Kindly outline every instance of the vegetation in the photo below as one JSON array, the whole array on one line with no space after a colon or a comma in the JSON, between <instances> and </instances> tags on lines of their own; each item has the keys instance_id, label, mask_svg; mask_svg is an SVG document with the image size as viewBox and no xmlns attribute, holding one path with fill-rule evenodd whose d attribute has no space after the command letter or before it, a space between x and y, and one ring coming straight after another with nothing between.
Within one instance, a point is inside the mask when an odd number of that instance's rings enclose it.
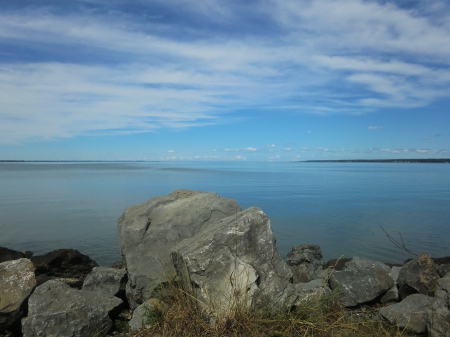
<instances>
[{"instance_id":1,"label":"vegetation","mask_svg":"<svg viewBox=\"0 0 450 337\"><path fill-rule=\"evenodd\" d=\"M337 299L337 294L333 294L309 301L296 308L275 314L270 314L270 310L257 310L241 305L234 306L229 316L213 325L208 323L192 296L184 290L180 284L174 281L167 283L166 287L160 289L159 297L165 305L149 309L145 317L154 324L150 329L144 330L134 336L139 337L163 337L167 336L200 337L236 336L273 337L307 336L322 337L328 336L339 337L367 337L380 336L405 337L411 335L387 324L378 317L377 310L368 307L351 310L347 310L340 306ZM243 301L236 301L237 304Z\"/></svg>"}]
</instances>

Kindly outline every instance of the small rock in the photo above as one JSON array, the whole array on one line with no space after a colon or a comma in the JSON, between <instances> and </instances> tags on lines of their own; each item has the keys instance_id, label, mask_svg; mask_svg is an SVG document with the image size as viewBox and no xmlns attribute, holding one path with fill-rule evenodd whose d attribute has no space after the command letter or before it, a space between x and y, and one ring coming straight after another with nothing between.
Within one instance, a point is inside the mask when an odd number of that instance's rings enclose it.
<instances>
[{"instance_id":1,"label":"small rock","mask_svg":"<svg viewBox=\"0 0 450 337\"><path fill-rule=\"evenodd\" d=\"M316 271L323 270L324 264L323 258L320 246L308 243L297 246L294 246L291 251L287 254L286 261L291 270L293 274L293 283L305 282L309 282L313 279L313 275Z\"/></svg>"},{"instance_id":2,"label":"small rock","mask_svg":"<svg viewBox=\"0 0 450 337\"><path fill-rule=\"evenodd\" d=\"M0 247L0 263L8 261L20 259L25 257L22 252L17 251L4 247Z\"/></svg>"},{"instance_id":3,"label":"small rock","mask_svg":"<svg viewBox=\"0 0 450 337\"><path fill-rule=\"evenodd\" d=\"M102 267L95 267L92 271L86 278L83 284L83 290L98 291L102 291L106 293L111 296L116 296L123 299L125 298L125 289L127 281L127 274L125 269L118 269Z\"/></svg>"},{"instance_id":4,"label":"small rock","mask_svg":"<svg viewBox=\"0 0 450 337\"><path fill-rule=\"evenodd\" d=\"M434 299L432 303L431 309L428 316L428 321L427 325L429 334L430 337L450 337L450 273L438 281Z\"/></svg>"}]
</instances>

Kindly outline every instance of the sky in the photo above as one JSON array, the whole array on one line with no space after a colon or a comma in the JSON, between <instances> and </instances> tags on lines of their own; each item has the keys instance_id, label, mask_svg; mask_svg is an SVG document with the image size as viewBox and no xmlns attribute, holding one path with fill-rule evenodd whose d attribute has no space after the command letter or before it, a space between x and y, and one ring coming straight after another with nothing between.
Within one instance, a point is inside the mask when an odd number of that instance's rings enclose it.
<instances>
[{"instance_id":1,"label":"sky","mask_svg":"<svg viewBox=\"0 0 450 337\"><path fill-rule=\"evenodd\" d=\"M0 0L0 160L71 160L280 161L344 159L450 158L450 2L437 0L264 0L122 0L20 0L8 1Z\"/></svg>"}]
</instances>

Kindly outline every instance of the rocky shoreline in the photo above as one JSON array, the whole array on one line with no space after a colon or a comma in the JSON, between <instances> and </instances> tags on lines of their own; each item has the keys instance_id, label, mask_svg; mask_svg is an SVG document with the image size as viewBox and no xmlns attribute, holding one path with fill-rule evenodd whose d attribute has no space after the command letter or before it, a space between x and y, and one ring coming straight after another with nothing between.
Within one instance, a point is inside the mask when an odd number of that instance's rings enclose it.
<instances>
[{"instance_id":1,"label":"rocky shoreline","mask_svg":"<svg viewBox=\"0 0 450 337\"><path fill-rule=\"evenodd\" d=\"M425 253L398 266L358 258L334 260L325 263L319 246L307 243L294 247L284 260L279 255L268 217L258 208L254 207L244 210L233 200L221 197L216 194L187 190L177 190L170 194L127 208L119 220L118 233L123 260L109 268L101 267L89 257L73 249L61 249L39 256L0 247L0 336L62 336L105 336L116 333L112 322L124 322L132 330L128 336L152 324L145 319L145 311L157 303L157 291L167 280L176 278L183 283L183 289L197 299L205 320L213 325L228 315L229 303L237 298L246 306L257 307L269 300L272 310L293 310L303 302L332 293L338 293L340 304L350 310L363 306L373 308L374 315L412 333L432 336L450 336L450 257L434 258Z\"/></svg>"}]
</instances>

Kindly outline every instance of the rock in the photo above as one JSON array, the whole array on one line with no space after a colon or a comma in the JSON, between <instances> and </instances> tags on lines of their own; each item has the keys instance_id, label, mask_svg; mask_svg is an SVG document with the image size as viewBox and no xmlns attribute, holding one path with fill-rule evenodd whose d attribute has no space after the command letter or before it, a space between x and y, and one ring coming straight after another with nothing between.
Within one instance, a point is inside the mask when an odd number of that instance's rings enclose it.
<instances>
[{"instance_id":1,"label":"rock","mask_svg":"<svg viewBox=\"0 0 450 337\"><path fill-rule=\"evenodd\" d=\"M346 263L344 270L332 273L329 279L330 288L334 290L338 289L341 304L347 307L351 307L360 304L372 301L385 293L394 286L395 282L389 275L390 268L383 263L364 260L357 257Z\"/></svg>"},{"instance_id":2,"label":"rock","mask_svg":"<svg viewBox=\"0 0 450 337\"><path fill-rule=\"evenodd\" d=\"M284 307L289 297L295 290L290 282L292 274L289 268L279 255L268 217L259 208L253 207L220 221L212 225L198 236L185 240L175 248L171 255L178 274L183 281L185 289L196 298L202 312L211 324L225 317L237 306L250 307L263 304L269 306L274 311Z\"/></svg>"},{"instance_id":3,"label":"rock","mask_svg":"<svg viewBox=\"0 0 450 337\"><path fill-rule=\"evenodd\" d=\"M404 298L412 294L417 293L432 296L436 288L437 281L439 278L435 265L429 254L425 253L419 257L406 263L401 269L398 277L399 293L400 297Z\"/></svg>"},{"instance_id":4,"label":"rock","mask_svg":"<svg viewBox=\"0 0 450 337\"><path fill-rule=\"evenodd\" d=\"M118 221L118 230L121 252L126 262L129 279L127 287L127 296L132 308L152 297L154 287L176 274L170 258L170 251L185 238L189 238L198 234L224 218L235 214L242 209L234 200L221 197L214 193L210 193L187 190L178 190L166 196L154 198L139 205L127 208Z\"/></svg>"},{"instance_id":5,"label":"rock","mask_svg":"<svg viewBox=\"0 0 450 337\"><path fill-rule=\"evenodd\" d=\"M295 294L297 298L294 303L294 306L298 306L303 303L307 303L312 301L316 301L322 297L331 294L331 290L328 286L323 279L316 279L306 283L299 283L294 285L295 289Z\"/></svg>"},{"instance_id":6,"label":"rock","mask_svg":"<svg viewBox=\"0 0 450 337\"><path fill-rule=\"evenodd\" d=\"M314 277L315 272L323 270L324 264L323 258L320 246L307 243L298 246L294 246L291 251L287 254L286 261L291 270L293 274L293 283L306 282L311 281Z\"/></svg>"},{"instance_id":7,"label":"rock","mask_svg":"<svg viewBox=\"0 0 450 337\"><path fill-rule=\"evenodd\" d=\"M380 309L380 314L386 319L392 323L413 333L420 334L425 333L428 315L427 313L431 306L433 299L432 297L420 294L414 294L409 296L399 303L388 306Z\"/></svg>"},{"instance_id":8,"label":"rock","mask_svg":"<svg viewBox=\"0 0 450 337\"><path fill-rule=\"evenodd\" d=\"M7 330L20 330L20 319L26 314L26 302L31 293L36 285L34 270L34 267L30 260L23 258L19 259L11 260L0 263L0 331Z\"/></svg>"},{"instance_id":9,"label":"rock","mask_svg":"<svg viewBox=\"0 0 450 337\"><path fill-rule=\"evenodd\" d=\"M130 331L135 332L139 331L142 329L146 329L150 328L153 324L157 323L158 319L162 317L161 312L159 308L160 302L156 299L153 298L146 301L140 305L134 310L132 318L129 322Z\"/></svg>"},{"instance_id":10,"label":"rock","mask_svg":"<svg viewBox=\"0 0 450 337\"><path fill-rule=\"evenodd\" d=\"M6 261L8 261L20 259L25 257L23 254L23 253L13 250L9 249L5 247L0 247L0 263L2 263Z\"/></svg>"},{"instance_id":11,"label":"rock","mask_svg":"<svg viewBox=\"0 0 450 337\"><path fill-rule=\"evenodd\" d=\"M112 266L112 268L117 269L126 269L126 263L123 261L115 261Z\"/></svg>"},{"instance_id":12,"label":"rock","mask_svg":"<svg viewBox=\"0 0 450 337\"><path fill-rule=\"evenodd\" d=\"M438 276L442 278L443 277L448 273L450 272L450 264L441 264L443 265L438 265L436 269L437 269Z\"/></svg>"},{"instance_id":13,"label":"rock","mask_svg":"<svg viewBox=\"0 0 450 337\"><path fill-rule=\"evenodd\" d=\"M339 271L343 270L344 267L347 262L351 261L351 259L347 258L342 258L338 259L333 259L328 261L325 266L326 269L333 269L337 271Z\"/></svg>"},{"instance_id":14,"label":"rock","mask_svg":"<svg viewBox=\"0 0 450 337\"><path fill-rule=\"evenodd\" d=\"M428 331L430 337L450 337L450 274L448 274L437 282L437 286L434 299L432 303L431 309L428 315L428 321L427 325Z\"/></svg>"},{"instance_id":15,"label":"rock","mask_svg":"<svg viewBox=\"0 0 450 337\"><path fill-rule=\"evenodd\" d=\"M394 280L396 282L398 281L398 277L401 270L401 267L396 266L392 266L394 267L391 267L391 272L390 270L389 274Z\"/></svg>"},{"instance_id":16,"label":"rock","mask_svg":"<svg viewBox=\"0 0 450 337\"><path fill-rule=\"evenodd\" d=\"M92 271L86 278L83 284L82 290L97 291L102 291L111 296L115 296L125 300L125 289L128 278L127 279L127 274L125 269L118 269L102 267L95 267Z\"/></svg>"},{"instance_id":17,"label":"rock","mask_svg":"<svg viewBox=\"0 0 450 337\"><path fill-rule=\"evenodd\" d=\"M64 283L55 280L51 280L39 286L29 298L28 306L29 308L28 317L22 319L22 329L24 337L52 336L65 337L105 336L112 326L112 322L109 316L109 314L121 307L122 301L115 297L107 295L103 292L80 290L71 288Z\"/></svg>"},{"instance_id":18,"label":"rock","mask_svg":"<svg viewBox=\"0 0 450 337\"><path fill-rule=\"evenodd\" d=\"M395 283L393 287L388 290L383 296L380 301L380 302L384 304L388 303L397 302L399 301L399 293L397 283L398 276L400 272L401 268L401 267L396 266L392 266L390 271L389 274L393 279Z\"/></svg>"},{"instance_id":19,"label":"rock","mask_svg":"<svg viewBox=\"0 0 450 337\"><path fill-rule=\"evenodd\" d=\"M83 254L76 250L72 249L59 249L40 256L34 256L30 258L36 268L35 273L36 273L38 285L42 284L50 279L59 278L76 278L80 279L80 283L76 285L82 285L84 278L91 272L94 267L98 267L98 264L88 256Z\"/></svg>"}]
</instances>

